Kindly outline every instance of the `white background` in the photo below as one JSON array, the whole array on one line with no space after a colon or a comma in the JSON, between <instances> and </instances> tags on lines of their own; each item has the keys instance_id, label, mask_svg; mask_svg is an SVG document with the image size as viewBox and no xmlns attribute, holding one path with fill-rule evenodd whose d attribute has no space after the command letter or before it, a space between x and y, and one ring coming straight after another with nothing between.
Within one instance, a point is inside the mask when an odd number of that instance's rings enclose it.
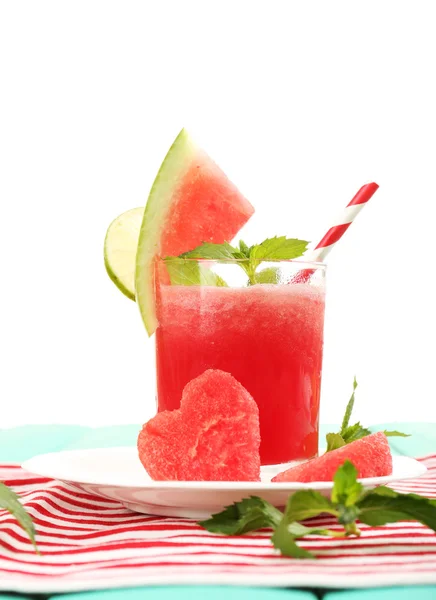
<instances>
[{"instance_id":1,"label":"white background","mask_svg":"<svg viewBox=\"0 0 436 600\"><path fill-rule=\"evenodd\" d=\"M248 243L279 233L317 241L362 184L374 179L381 187L329 258L328 300L321 416L323 422L339 421L355 374L359 382L356 416L368 424L385 420L436 421L434 274L436 170L436 40L431 1L240 1L40 1L0 0L0 344L0 428L26 423L79 423L86 424L139 423L154 414L154 344L147 339L136 305L118 293L104 271L102 249L107 224L122 211L144 204L159 163L181 126L186 126L254 204L257 212L242 234Z\"/></svg>"}]
</instances>

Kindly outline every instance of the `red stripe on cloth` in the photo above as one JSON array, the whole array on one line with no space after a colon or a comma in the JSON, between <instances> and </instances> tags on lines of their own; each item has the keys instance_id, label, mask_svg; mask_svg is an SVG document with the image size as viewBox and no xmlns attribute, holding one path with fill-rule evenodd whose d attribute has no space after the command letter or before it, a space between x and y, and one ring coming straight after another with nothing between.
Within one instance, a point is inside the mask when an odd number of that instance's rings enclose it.
<instances>
[{"instance_id":1,"label":"red stripe on cloth","mask_svg":"<svg viewBox=\"0 0 436 600\"><path fill-rule=\"evenodd\" d=\"M81 501L83 499L75 499L70 496L66 495L50 488L46 493L54 498L69 504L76 507L95 511L97 507L99 511L109 511L114 509L112 508L119 508L120 504L112 500L110 506L102 506L100 497L93 497L89 503ZM61 490L61 491L70 493L69 490ZM20 490L16 490L18 494Z\"/></svg>"},{"instance_id":2,"label":"red stripe on cloth","mask_svg":"<svg viewBox=\"0 0 436 600\"><path fill-rule=\"evenodd\" d=\"M96 507L96 503L88 508L92 509L87 511L79 510L72 510L62 505L62 512L67 520L69 520L69 516L74 517L80 517L80 521L84 521L88 518L93 517L98 517L101 519L106 519L110 517L111 521L118 516L137 518L139 514L125 511L126 514L119 512L109 513L105 511L100 515L95 513ZM34 496L28 501L25 496L22 496L26 507L34 507L42 511L42 502L56 509L59 509L59 504L51 497L50 492L45 494L39 494L38 496ZM115 507L119 508L118 502Z\"/></svg>"},{"instance_id":3,"label":"red stripe on cloth","mask_svg":"<svg viewBox=\"0 0 436 600\"><path fill-rule=\"evenodd\" d=\"M36 590L41 591L41 580L50 589L72 591L81 587L93 589L93 582L110 581L104 586L117 587L122 580L124 586L131 581L135 584L166 583L169 577L178 577L186 583L197 583L199 572L205 581L209 577L223 577L227 584L241 581L245 577L255 577L257 585L275 585L279 577L282 585L313 585L314 577L321 576L323 582L335 581L335 586L353 587L356 577L367 577L369 587L382 580L384 584L396 584L399 574L418 584L423 576L436 582L436 534L421 524L414 522L402 522L380 527L361 526L361 538L327 538L312 536L301 541L301 546L315 553L317 561L303 561L280 556L271 546L268 529L252 535L233 537L211 534L198 526L193 520L160 517L133 513L114 501L76 490L71 486L39 478L12 465L0 465L0 479L11 480L33 518L38 532L37 541L41 556L36 555L25 533L9 513L0 510L0 589L13 589L14 582L27 581L27 591L34 585ZM415 491L436 498L436 454L421 459L428 469L424 477L411 481L403 481L392 487L406 493ZM307 523L339 529L330 516L321 516Z\"/></svg>"},{"instance_id":4,"label":"red stripe on cloth","mask_svg":"<svg viewBox=\"0 0 436 600\"><path fill-rule=\"evenodd\" d=\"M96 496L88 493L82 492L80 490L76 489L71 486L61 485L55 485L49 489L56 491L62 491L65 495L65 493L74 495L75 498L80 498L80 499L93 501L95 504ZM102 497L98 497L98 502L102 504L115 505L119 506L119 503L114 500Z\"/></svg>"},{"instance_id":5,"label":"red stripe on cloth","mask_svg":"<svg viewBox=\"0 0 436 600\"><path fill-rule=\"evenodd\" d=\"M350 567L338 564L336 565L328 565L328 569L323 569L324 565L320 565L321 560L315 561L304 561L304 569L301 563L303 561L296 559L289 559L284 556L283 560L287 561L287 564L277 565L273 567L261 567L252 564L248 561L236 564L230 561L223 560L220 566L224 566L241 569L242 567L253 568L257 572L261 569L273 575L277 572L289 571L293 574L296 572L309 576L314 573L321 573L324 571L333 571L340 572L351 575L346 587L353 587L351 578L354 573L362 572L374 575L376 571L370 570L368 564ZM174 563L167 561L162 561L158 563L151 564L141 561L136 562L123 565L123 569L150 568L169 567L174 568ZM410 571L419 571L427 566L434 568L434 561L427 561L423 560L422 564L411 567ZM403 563L395 562L385 563L383 570L392 569L395 574L398 570L399 566L403 567ZM191 567L213 566L209 562L202 560L198 560ZM102 565L100 569L107 570L112 570L114 565ZM369 587L374 587L370 582Z\"/></svg>"},{"instance_id":6,"label":"red stripe on cloth","mask_svg":"<svg viewBox=\"0 0 436 600\"><path fill-rule=\"evenodd\" d=\"M105 525L109 526L119 524L125 524L128 522L143 522L144 518L135 513L123 515L121 519L117 519L117 515L115 515L109 520L107 516L100 519L89 519L89 513L83 513L63 510L65 511L64 517L51 512L36 502L32 501L26 503L26 509L33 508L41 515L69 523L79 523L83 525ZM54 508L57 508L55 503L46 498L45 502ZM73 517L70 515L76 515Z\"/></svg>"},{"instance_id":7,"label":"red stripe on cloth","mask_svg":"<svg viewBox=\"0 0 436 600\"><path fill-rule=\"evenodd\" d=\"M10 487L17 487L21 485L38 485L50 482L52 480L48 478L31 478L27 479L23 477L22 479L13 479L7 480L9 479L3 480L2 478L2 482L6 485Z\"/></svg>"},{"instance_id":8,"label":"red stripe on cloth","mask_svg":"<svg viewBox=\"0 0 436 600\"><path fill-rule=\"evenodd\" d=\"M46 536L55 536L59 538L79 540L90 540L108 535L108 531L104 531L88 530L71 526L72 527L61 526L47 520L43 520L33 516L35 526L42 525L46 527L49 531L39 530ZM160 531L165 532L176 530L181 530L192 531L192 526L182 525L168 525L163 522L159 525L149 526L145 523L128 527L122 527L115 525L111 527L110 532L114 534L131 533L143 531L154 532ZM2 521L2 524L10 524L15 522L11 517Z\"/></svg>"}]
</instances>

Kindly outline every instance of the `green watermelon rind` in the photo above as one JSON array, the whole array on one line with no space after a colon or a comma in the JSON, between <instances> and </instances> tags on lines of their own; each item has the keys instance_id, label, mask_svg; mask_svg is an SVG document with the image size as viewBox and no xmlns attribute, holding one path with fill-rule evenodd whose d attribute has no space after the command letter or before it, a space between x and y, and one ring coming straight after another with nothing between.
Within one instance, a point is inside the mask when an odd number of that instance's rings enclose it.
<instances>
[{"instance_id":1,"label":"green watermelon rind","mask_svg":"<svg viewBox=\"0 0 436 600\"><path fill-rule=\"evenodd\" d=\"M199 148L192 140L186 130L182 129L170 148L157 174L149 194L140 231L136 259L135 279L136 299L147 333L151 336L157 328L155 301L153 262L154 258L159 252L159 246L160 238L168 212L171 207L175 191L199 152Z\"/></svg>"}]
</instances>

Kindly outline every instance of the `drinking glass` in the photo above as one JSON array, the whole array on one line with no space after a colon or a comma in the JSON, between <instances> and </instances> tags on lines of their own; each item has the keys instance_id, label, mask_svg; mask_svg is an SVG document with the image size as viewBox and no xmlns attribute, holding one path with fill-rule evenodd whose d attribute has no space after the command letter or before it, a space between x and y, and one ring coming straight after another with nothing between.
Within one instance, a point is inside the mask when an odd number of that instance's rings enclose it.
<instances>
[{"instance_id":1,"label":"drinking glass","mask_svg":"<svg viewBox=\"0 0 436 600\"><path fill-rule=\"evenodd\" d=\"M318 435L325 301L325 264L291 260L262 261L253 273L247 273L241 260L166 259L156 261L155 280L158 326L156 333L157 397L158 411L179 409L183 389L188 382L208 369L220 369L233 375L250 393L258 405L261 437L260 455L262 465L276 465L315 457L318 452Z\"/></svg>"}]
</instances>

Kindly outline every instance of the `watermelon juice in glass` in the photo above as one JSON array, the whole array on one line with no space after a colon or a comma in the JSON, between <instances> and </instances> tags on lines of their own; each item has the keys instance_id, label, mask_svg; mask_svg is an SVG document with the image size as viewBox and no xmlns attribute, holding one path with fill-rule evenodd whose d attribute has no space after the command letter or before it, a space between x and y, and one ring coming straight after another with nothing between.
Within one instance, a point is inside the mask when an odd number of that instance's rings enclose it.
<instances>
[{"instance_id":1,"label":"watermelon juice in glass","mask_svg":"<svg viewBox=\"0 0 436 600\"><path fill-rule=\"evenodd\" d=\"M250 279L236 260L193 260L170 259L156 261L155 277L158 325L156 336L158 411L179 409L183 386L209 368L230 372L250 393L258 405L261 437L260 456L263 465L281 464L313 457L318 453L318 425L322 362L325 295L325 265L300 261L281 261L263 262ZM297 276L304 269L311 275L302 279Z\"/></svg>"}]
</instances>

